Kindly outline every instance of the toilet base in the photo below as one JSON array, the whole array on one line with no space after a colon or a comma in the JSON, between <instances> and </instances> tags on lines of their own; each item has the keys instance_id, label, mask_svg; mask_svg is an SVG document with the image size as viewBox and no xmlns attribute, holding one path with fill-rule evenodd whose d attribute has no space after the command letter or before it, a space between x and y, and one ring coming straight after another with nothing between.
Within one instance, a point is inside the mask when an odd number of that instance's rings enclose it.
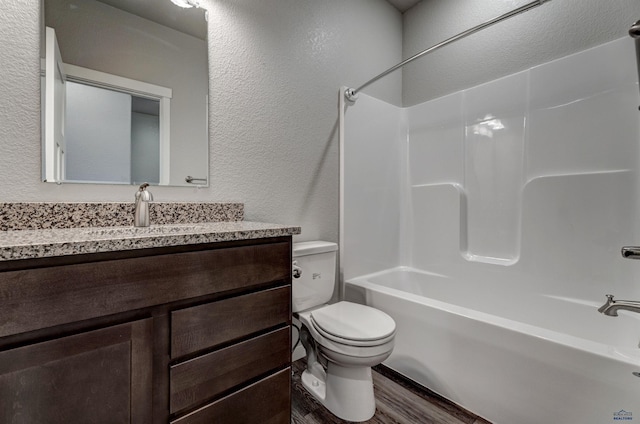
<instances>
[{"instance_id":1,"label":"toilet base","mask_svg":"<svg viewBox=\"0 0 640 424\"><path fill-rule=\"evenodd\" d=\"M344 420L356 422L368 421L375 413L375 401L371 371L371 367L345 367L329 362L327 367L326 376L324 380L306 370L302 373L302 382L304 387L324 406L335 415Z\"/></svg>"}]
</instances>

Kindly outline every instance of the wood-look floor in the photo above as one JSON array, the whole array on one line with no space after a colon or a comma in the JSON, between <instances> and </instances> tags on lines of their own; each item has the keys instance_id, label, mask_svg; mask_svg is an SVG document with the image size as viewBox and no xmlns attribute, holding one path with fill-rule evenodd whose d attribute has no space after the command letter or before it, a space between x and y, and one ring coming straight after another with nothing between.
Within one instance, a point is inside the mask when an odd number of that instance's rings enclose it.
<instances>
[{"instance_id":1,"label":"wood-look floor","mask_svg":"<svg viewBox=\"0 0 640 424\"><path fill-rule=\"evenodd\" d=\"M451 402L428 390L411 383L393 371L383 366L374 367L373 375L374 387L376 398L376 412L373 418L365 422L372 424L492 424L487 421L459 407ZM301 375L305 367L305 360L301 359L293 363L292 398L292 424L338 424L347 422L334 416L316 401L302 386Z\"/></svg>"}]
</instances>

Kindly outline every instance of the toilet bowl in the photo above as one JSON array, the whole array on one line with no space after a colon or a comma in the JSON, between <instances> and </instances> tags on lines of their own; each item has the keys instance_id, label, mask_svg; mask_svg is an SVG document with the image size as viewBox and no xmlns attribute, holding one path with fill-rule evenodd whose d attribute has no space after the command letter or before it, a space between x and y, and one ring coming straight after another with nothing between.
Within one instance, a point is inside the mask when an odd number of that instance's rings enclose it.
<instances>
[{"instance_id":1,"label":"toilet bowl","mask_svg":"<svg viewBox=\"0 0 640 424\"><path fill-rule=\"evenodd\" d=\"M339 418L356 422L369 420L376 413L371 368L385 360L393 351L395 332L395 321L385 313L369 306L343 301L332 304L327 304L333 293L335 278L335 252L338 248L334 243L320 242L294 243L294 267L299 278L295 278L292 284L293 312L302 325L300 336L307 355L307 367L302 376L303 385L318 401Z\"/></svg>"}]
</instances>

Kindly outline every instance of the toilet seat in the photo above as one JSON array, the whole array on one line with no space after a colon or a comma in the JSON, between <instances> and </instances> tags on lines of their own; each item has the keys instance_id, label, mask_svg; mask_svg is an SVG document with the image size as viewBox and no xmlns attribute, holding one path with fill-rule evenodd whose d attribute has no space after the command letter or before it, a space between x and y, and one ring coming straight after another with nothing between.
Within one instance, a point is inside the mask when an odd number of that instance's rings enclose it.
<instances>
[{"instance_id":1,"label":"toilet seat","mask_svg":"<svg viewBox=\"0 0 640 424\"><path fill-rule=\"evenodd\" d=\"M339 344L358 347L378 346L393 340L395 333L395 322L390 316L383 312L371 307L354 303L342 301L334 304L325 306L310 312L310 320L315 330L325 338Z\"/></svg>"}]
</instances>

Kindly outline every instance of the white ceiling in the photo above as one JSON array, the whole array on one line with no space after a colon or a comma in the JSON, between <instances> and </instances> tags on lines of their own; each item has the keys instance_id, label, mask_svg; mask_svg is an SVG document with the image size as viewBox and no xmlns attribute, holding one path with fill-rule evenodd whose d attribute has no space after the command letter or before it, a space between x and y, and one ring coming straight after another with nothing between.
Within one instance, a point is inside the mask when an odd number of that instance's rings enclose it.
<instances>
[{"instance_id":1,"label":"white ceiling","mask_svg":"<svg viewBox=\"0 0 640 424\"><path fill-rule=\"evenodd\" d=\"M202 39L206 39L206 24L203 18L204 10L195 8L189 9L182 9L174 5L168 0L159 1L157 0L98 0L109 5L169 27ZM421 1L422 0L386 0L402 13Z\"/></svg>"},{"instance_id":2,"label":"white ceiling","mask_svg":"<svg viewBox=\"0 0 640 424\"><path fill-rule=\"evenodd\" d=\"M401 12L403 13L410 8L421 1L422 0L386 0L395 7Z\"/></svg>"},{"instance_id":3,"label":"white ceiling","mask_svg":"<svg viewBox=\"0 0 640 424\"><path fill-rule=\"evenodd\" d=\"M206 40L207 32L207 28L203 9L193 8L184 9L176 6L168 0L99 0L101 2L141 17L195 37Z\"/></svg>"}]
</instances>

